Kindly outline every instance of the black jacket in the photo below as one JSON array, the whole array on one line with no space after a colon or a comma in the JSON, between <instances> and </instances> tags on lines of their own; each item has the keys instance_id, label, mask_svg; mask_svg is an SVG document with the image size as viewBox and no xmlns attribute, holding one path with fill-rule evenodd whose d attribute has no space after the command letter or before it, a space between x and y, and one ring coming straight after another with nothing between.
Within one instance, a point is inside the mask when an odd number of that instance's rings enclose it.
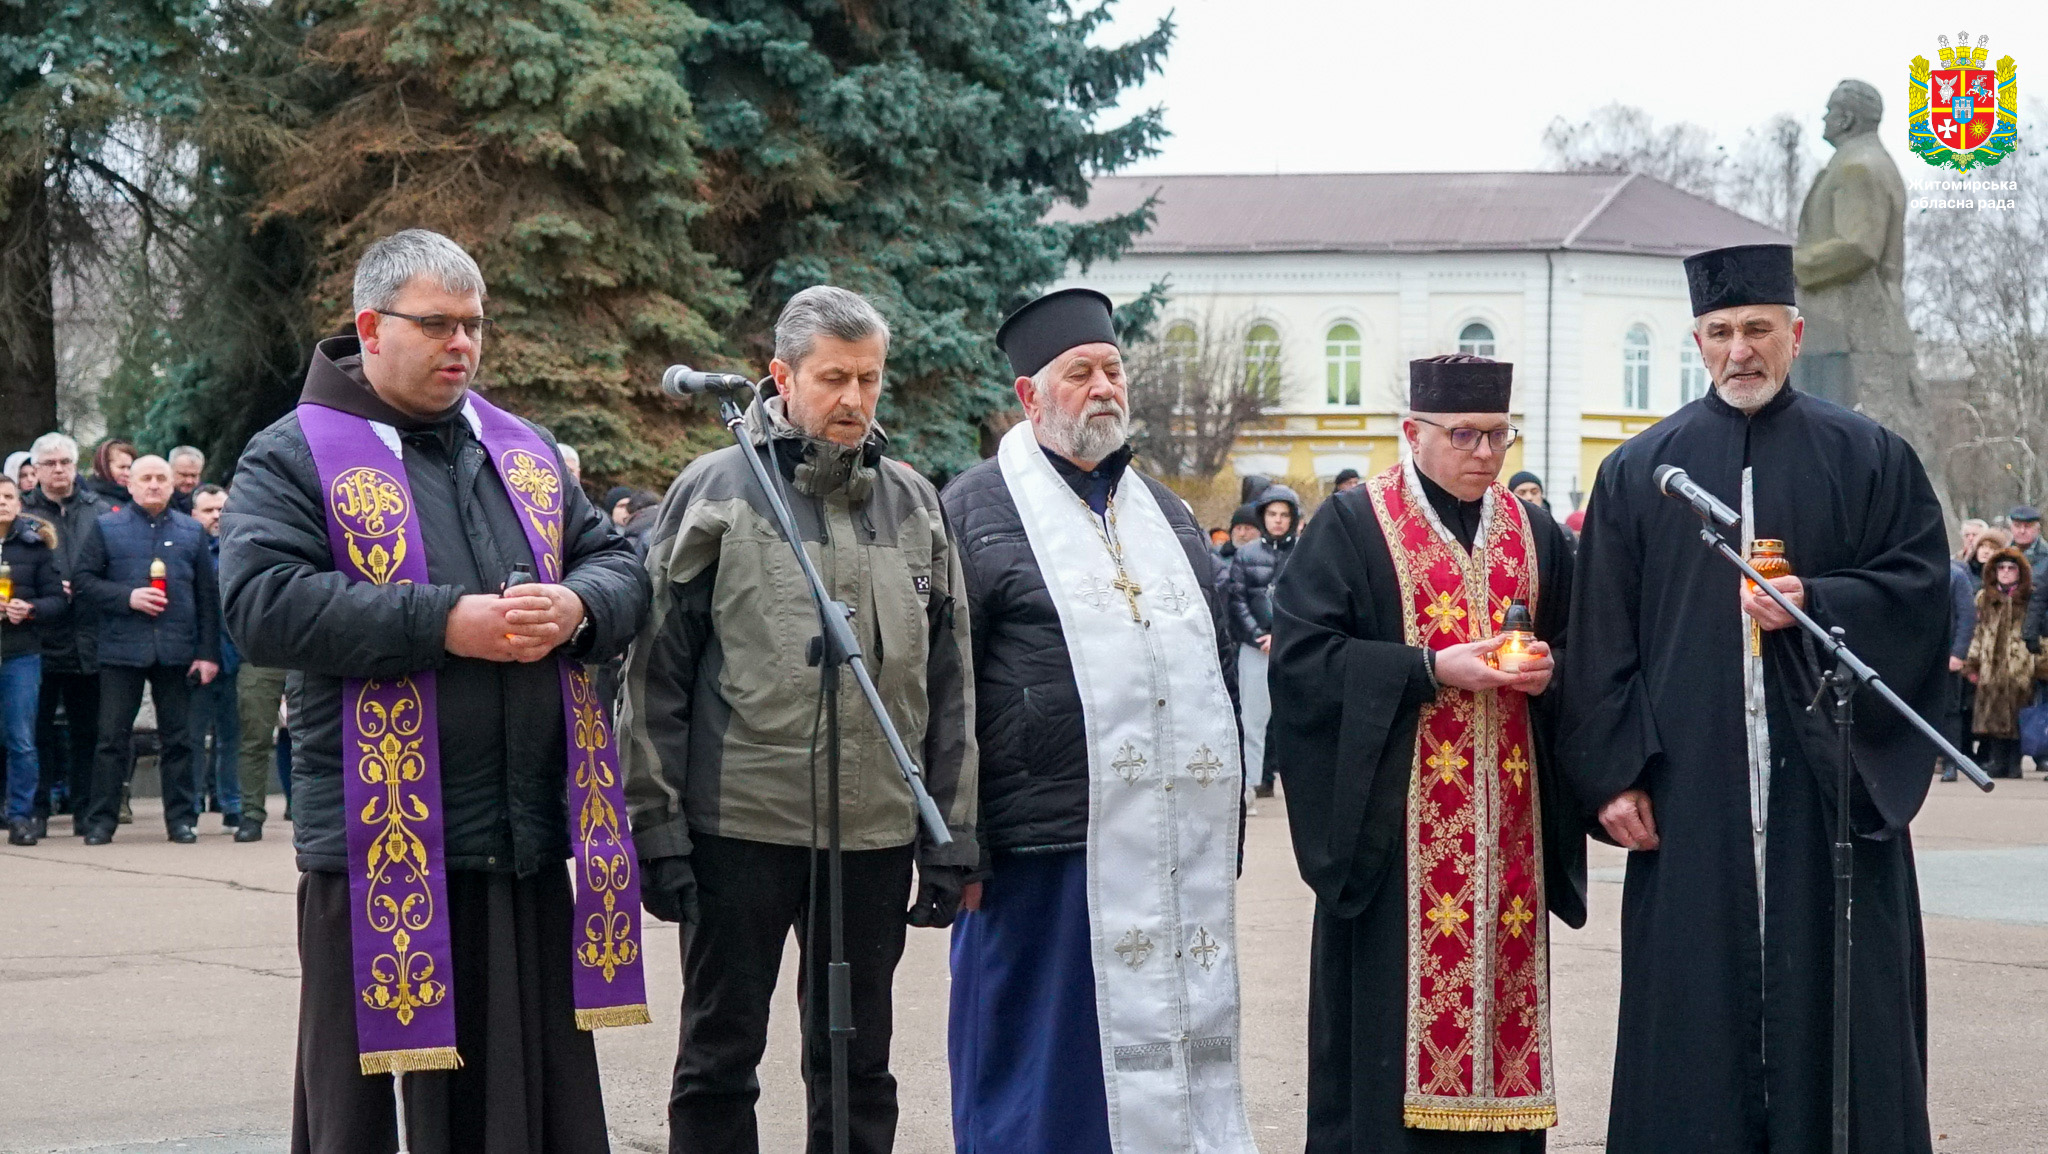
<instances>
[{"instance_id":1,"label":"black jacket","mask_svg":"<svg viewBox=\"0 0 2048 1154\"><path fill-rule=\"evenodd\" d=\"M1268 488L1253 506L1261 522L1261 537L1238 549L1232 558L1229 582L1229 620L1237 643L1250 645L1273 631L1273 587L1284 570L1296 542L1300 524L1300 502L1293 490L1285 486L1275 485ZM1264 530L1263 519L1266 506L1276 502L1287 504L1292 514L1292 523L1287 534L1276 538Z\"/></svg>"},{"instance_id":2,"label":"black jacket","mask_svg":"<svg viewBox=\"0 0 2048 1154\"><path fill-rule=\"evenodd\" d=\"M25 515L16 518L7 536L0 540L0 558L9 568L12 585L12 598L29 602L34 607L30 619L20 624L7 623L0 612L0 659L41 653L45 634L53 626L62 626L70 611L69 599L64 595L57 553L45 544L37 532L43 522Z\"/></svg>"},{"instance_id":3,"label":"black jacket","mask_svg":"<svg viewBox=\"0 0 2048 1154\"><path fill-rule=\"evenodd\" d=\"M347 865L340 742L342 679L437 670L443 822L447 868L530 874L559 861L569 852L562 711L555 661L511 664L452 657L444 649L446 618L458 596L499 591L514 564L535 565L517 514L459 407L433 421L413 421L384 404L362 379L356 338L339 336L320 343L301 398L396 426L402 435L403 459L428 556L426 584L381 587L351 583L334 571L314 460L294 412L252 438L240 461L223 523L221 566L228 627L249 664L295 670L286 683L292 721L295 840L302 870L343 870ZM581 598L591 625L573 656L597 662L621 652L637 631L648 604L648 583L629 546L574 485L564 487L565 584Z\"/></svg>"},{"instance_id":4,"label":"black jacket","mask_svg":"<svg viewBox=\"0 0 2048 1154\"><path fill-rule=\"evenodd\" d=\"M77 483L79 488L91 491L106 507L105 511L114 511L127 506L133 499L125 486L108 479L95 476L80 476Z\"/></svg>"},{"instance_id":5,"label":"black jacket","mask_svg":"<svg viewBox=\"0 0 2048 1154\"><path fill-rule=\"evenodd\" d=\"M60 502L49 497L41 487L23 496L24 511L52 525L58 534L57 561L62 579L68 579L76 567L76 558L96 519L111 509L97 493L81 483L75 487L72 496ZM71 611L56 623L46 623L42 631L45 670L49 672L88 674L97 672L97 616L90 604L73 597Z\"/></svg>"},{"instance_id":6,"label":"black jacket","mask_svg":"<svg viewBox=\"0 0 2048 1154\"><path fill-rule=\"evenodd\" d=\"M976 682L975 715L980 754L980 841L985 850L1040 852L1085 848L1089 813L1088 757L1082 707L1059 616L996 459L972 467L949 483L940 498L961 550L968 592ZM1144 478L1179 538L1212 609L1225 683L1236 701L1235 643L1230 639L1220 587L1208 579L1215 571L1206 538L1180 498L1151 478ZM1098 477L1053 456L1053 464L1082 498ZM1129 453L1122 451L1094 471L1122 482Z\"/></svg>"},{"instance_id":7,"label":"black jacket","mask_svg":"<svg viewBox=\"0 0 2048 1154\"><path fill-rule=\"evenodd\" d=\"M185 666L196 660L219 663L219 592L206 533L196 520L167 506L152 516L134 502L98 518L80 548L71 577L74 599L91 604L98 616L98 664L119 667ZM150 568L154 560L165 562L167 606L153 617L131 607L130 594L151 583Z\"/></svg>"}]
</instances>

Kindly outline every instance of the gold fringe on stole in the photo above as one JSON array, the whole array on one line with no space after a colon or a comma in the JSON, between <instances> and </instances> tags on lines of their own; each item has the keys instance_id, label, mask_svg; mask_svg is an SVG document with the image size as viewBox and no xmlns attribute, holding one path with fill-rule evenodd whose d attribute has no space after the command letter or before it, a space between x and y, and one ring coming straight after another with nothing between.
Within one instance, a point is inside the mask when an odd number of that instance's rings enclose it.
<instances>
[{"instance_id":1,"label":"gold fringe on stole","mask_svg":"<svg viewBox=\"0 0 2048 1154\"><path fill-rule=\"evenodd\" d=\"M584 1031L593 1031L600 1028L651 1024L651 1016L646 1005L642 1004L575 1010L575 1020L577 1028Z\"/></svg>"},{"instance_id":2,"label":"gold fringe on stole","mask_svg":"<svg viewBox=\"0 0 2048 1154\"><path fill-rule=\"evenodd\" d=\"M463 1063L455 1046L431 1048L384 1051L359 1054L361 1072L366 1075L407 1073L421 1071L461 1069Z\"/></svg>"},{"instance_id":3,"label":"gold fringe on stole","mask_svg":"<svg viewBox=\"0 0 2048 1154\"><path fill-rule=\"evenodd\" d=\"M1410 1128L1434 1130L1499 1132L1548 1129L1558 1124L1555 1104L1517 1106L1463 1106L1404 1105L1403 1125Z\"/></svg>"}]
</instances>

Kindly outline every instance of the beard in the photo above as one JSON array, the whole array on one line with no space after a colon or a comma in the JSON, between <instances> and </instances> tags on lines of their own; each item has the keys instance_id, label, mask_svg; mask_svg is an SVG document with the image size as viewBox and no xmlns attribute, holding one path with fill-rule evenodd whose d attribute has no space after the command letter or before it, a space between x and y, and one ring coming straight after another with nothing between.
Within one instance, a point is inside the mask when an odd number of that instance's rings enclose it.
<instances>
[{"instance_id":1,"label":"beard","mask_svg":"<svg viewBox=\"0 0 2048 1154\"><path fill-rule=\"evenodd\" d=\"M1074 461L1099 462L1127 443L1129 431L1129 415L1126 409L1113 400L1093 401L1080 416L1073 416L1053 405L1043 406L1036 427L1046 444L1062 456Z\"/></svg>"},{"instance_id":2,"label":"beard","mask_svg":"<svg viewBox=\"0 0 2048 1154\"><path fill-rule=\"evenodd\" d=\"M1784 381L1767 381L1754 384L1723 383L1716 386L1716 391L1727 404L1745 413L1755 413L1771 401L1783 387Z\"/></svg>"}]
</instances>

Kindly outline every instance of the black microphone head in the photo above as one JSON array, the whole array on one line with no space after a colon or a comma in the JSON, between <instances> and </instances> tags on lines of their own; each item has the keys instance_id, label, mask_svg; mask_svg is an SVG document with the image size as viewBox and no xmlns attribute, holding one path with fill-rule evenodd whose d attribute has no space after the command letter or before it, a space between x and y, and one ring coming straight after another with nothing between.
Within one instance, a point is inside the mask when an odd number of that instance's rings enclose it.
<instances>
[{"instance_id":1,"label":"black microphone head","mask_svg":"<svg viewBox=\"0 0 2048 1154\"><path fill-rule=\"evenodd\" d=\"M1684 471L1677 466L1666 464L1658 467L1653 474L1655 484L1659 491L1667 495L1671 495L1670 483L1673 478L1685 476Z\"/></svg>"}]
</instances>

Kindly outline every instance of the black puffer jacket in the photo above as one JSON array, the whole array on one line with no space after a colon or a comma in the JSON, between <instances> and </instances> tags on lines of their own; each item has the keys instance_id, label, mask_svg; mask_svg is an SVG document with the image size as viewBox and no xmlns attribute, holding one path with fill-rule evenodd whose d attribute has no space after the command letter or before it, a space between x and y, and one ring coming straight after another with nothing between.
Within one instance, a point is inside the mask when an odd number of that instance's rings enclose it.
<instances>
[{"instance_id":1,"label":"black puffer jacket","mask_svg":"<svg viewBox=\"0 0 2048 1154\"><path fill-rule=\"evenodd\" d=\"M969 468L946 487L940 498L962 554L968 593L976 683L975 716L980 753L980 842L986 851L1045 852L1086 848L1089 810L1088 761L1081 701L1059 616L996 459ZM1213 614L1225 681L1235 702L1235 644L1231 640L1206 538L1180 498L1155 480L1143 478L1170 521L1204 590ZM1050 459L1080 496L1093 478L1062 458ZM1117 474L1117 483L1131 483L1122 452L1097 469Z\"/></svg>"},{"instance_id":2,"label":"black puffer jacket","mask_svg":"<svg viewBox=\"0 0 2048 1154\"><path fill-rule=\"evenodd\" d=\"M569 853L563 725L557 666L552 659L516 665L455 657L444 650L446 618L458 596L499 591L514 564L535 567L524 531L483 447L458 409L435 421L412 421L390 409L364 384L354 336L322 341L301 398L397 426L427 556L426 584L382 587L351 583L334 571L316 468L295 412L255 436L240 460L222 525L221 578L226 619L234 640L250 664L294 670L286 683L292 720L295 841L301 870L347 869L341 753L342 679L436 670L446 866L527 875L559 862ZM565 486L563 580L582 599L591 627L572 655L597 662L621 652L639 629L649 602L648 582L629 545L575 486Z\"/></svg>"},{"instance_id":3,"label":"black puffer jacket","mask_svg":"<svg viewBox=\"0 0 2048 1154\"><path fill-rule=\"evenodd\" d=\"M1240 548L1233 557L1229 587L1230 622L1236 641L1242 644L1256 644L1258 638L1269 635L1273 630L1272 589L1284 571L1298 537L1300 526L1300 503L1298 495L1288 486L1272 485L1265 490L1254 506L1262 537ZM1286 504L1292 515L1291 526L1285 535L1276 538L1265 530L1264 515L1268 506L1277 502Z\"/></svg>"},{"instance_id":4,"label":"black puffer jacket","mask_svg":"<svg viewBox=\"0 0 2048 1154\"><path fill-rule=\"evenodd\" d=\"M41 653L45 631L64 624L70 609L69 599L65 596L56 552L41 538L44 522L25 514L16 518L6 535L0 538L0 559L9 567L13 598L27 602L34 608L30 617L20 624L8 623L0 613L0 659Z\"/></svg>"}]
</instances>

